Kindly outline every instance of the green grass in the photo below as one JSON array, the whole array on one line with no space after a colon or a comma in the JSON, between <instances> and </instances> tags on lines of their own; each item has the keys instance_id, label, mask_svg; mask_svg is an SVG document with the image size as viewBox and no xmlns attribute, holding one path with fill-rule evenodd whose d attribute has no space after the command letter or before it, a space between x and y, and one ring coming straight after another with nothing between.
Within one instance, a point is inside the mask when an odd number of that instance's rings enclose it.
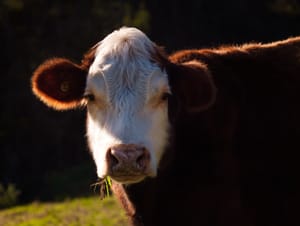
<instances>
[{"instance_id":1,"label":"green grass","mask_svg":"<svg viewBox=\"0 0 300 226\"><path fill-rule=\"evenodd\" d=\"M87 198L80 198L54 203L41 203L37 202L0 211L0 225L3 226L124 226L128 225L126 219L125 214L112 196L102 200L98 197L89 197Z\"/></svg>"}]
</instances>

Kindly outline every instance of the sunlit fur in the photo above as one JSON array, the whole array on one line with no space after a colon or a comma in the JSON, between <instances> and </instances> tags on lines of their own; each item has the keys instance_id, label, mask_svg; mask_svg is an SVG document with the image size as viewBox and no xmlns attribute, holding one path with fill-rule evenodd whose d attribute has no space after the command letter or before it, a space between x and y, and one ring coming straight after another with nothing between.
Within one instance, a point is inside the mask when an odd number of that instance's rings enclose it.
<instances>
[{"instance_id":1,"label":"sunlit fur","mask_svg":"<svg viewBox=\"0 0 300 226\"><path fill-rule=\"evenodd\" d=\"M88 102L87 134L89 145L96 163L98 176L104 178L107 174L107 170L106 155L109 148L118 144L136 144L144 146L150 153L150 166L145 176L156 176L158 164L161 158L168 139L167 135L168 131L167 104L161 100L160 96L165 92L169 92L168 78L166 74L152 58L155 53L156 47L142 32L134 28L123 28L112 33L99 43L96 52L95 59L90 68L87 79L86 94L93 94L96 100ZM129 183L132 181L119 181L125 183Z\"/></svg>"}]
</instances>

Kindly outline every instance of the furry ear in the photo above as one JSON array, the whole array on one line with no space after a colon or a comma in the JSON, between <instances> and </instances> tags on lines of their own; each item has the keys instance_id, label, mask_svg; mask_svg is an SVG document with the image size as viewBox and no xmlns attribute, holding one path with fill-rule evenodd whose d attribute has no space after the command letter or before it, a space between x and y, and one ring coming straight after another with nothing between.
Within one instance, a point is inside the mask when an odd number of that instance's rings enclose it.
<instances>
[{"instance_id":1,"label":"furry ear","mask_svg":"<svg viewBox=\"0 0 300 226\"><path fill-rule=\"evenodd\" d=\"M66 59L62 58L55 58L46 61L37 68L34 73L32 79L32 89L34 94L42 101L48 106L58 110L65 110L77 107L81 102L85 87L86 81L86 76L87 72L78 65Z\"/></svg>"},{"instance_id":2,"label":"furry ear","mask_svg":"<svg viewBox=\"0 0 300 226\"><path fill-rule=\"evenodd\" d=\"M209 71L206 66L197 61L191 61L180 64L172 64L170 70L167 69L169 76L169 80L172 92L183 104L184 109L188 112L200 112L206 110L214 104L216 97L217 90L215 86L211 75Z\"/></svg>"}]
</instances>

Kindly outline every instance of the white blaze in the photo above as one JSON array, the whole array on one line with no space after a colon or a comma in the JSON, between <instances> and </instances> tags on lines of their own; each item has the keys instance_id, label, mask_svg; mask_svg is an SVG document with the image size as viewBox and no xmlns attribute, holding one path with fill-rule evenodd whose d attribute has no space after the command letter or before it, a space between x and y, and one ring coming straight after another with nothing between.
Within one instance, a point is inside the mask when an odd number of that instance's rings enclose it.
<instances>
[{"instance_id":1,"label":"white blaze","mask_svg":"<svg viewBox=\"0 0 300 226\"><path fill-rule=\"evenodd\" d=\"M112 33L100 42L96 52L95 59L90 68L87 80L86 93L95 95L95 100L88 103L87 133L89 145L96 163L98 176L103 178L107 173L106 155L109 148L118 144L135 144L144 146L150 153L150 166L148 176L155 176L159 162L161 158L168 139L167 135L168 131L167 104L161 102L159 96L165 92L169 92L169 87L166 73L162 71L157 62L153 62L153 54L155 54L155 44L150 41L142 32L134 28L122 28Z\"/></svg>"}]
</instances>

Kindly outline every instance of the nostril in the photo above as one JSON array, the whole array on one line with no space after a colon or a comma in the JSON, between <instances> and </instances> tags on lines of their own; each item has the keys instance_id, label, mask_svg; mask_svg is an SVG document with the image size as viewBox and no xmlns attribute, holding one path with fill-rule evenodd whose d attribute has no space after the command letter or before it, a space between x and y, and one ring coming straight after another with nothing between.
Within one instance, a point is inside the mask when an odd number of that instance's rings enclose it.
<instances>
[{"instance_id":1,"label":"nostril","mask_svg":"<svg viewBox=\"0 0 300 226\"><path fill-rule=\"evenodd\" d=\"M140 155L136 160L136 164L137 162L138 166L142 167L144 160L144 154Z\"/></svg>"},{"instance_id":2,"label":"nostril","mask_svg":"<svg viewBox=\"0 0 300 226\"><path fill-rule=\"evenodd\" d=\"M146 150L147 149L143 149L142 153L137 157L136 162L136 163L139 168L143 168L146 167L147 163L147 161L149 158L148 154Z\"/></svg>"},{"instance_id":3,"label":"nostril","mask_svg":"<svg viewBox=\"0 0 300 226\"><path fill-rule=\"evenodd\" d=\"M111 166L115 166L118 165L119 161L117 157L115 156L113 151L111 149L109 152L109 159Z\"/></svg>"}]
</instances>

